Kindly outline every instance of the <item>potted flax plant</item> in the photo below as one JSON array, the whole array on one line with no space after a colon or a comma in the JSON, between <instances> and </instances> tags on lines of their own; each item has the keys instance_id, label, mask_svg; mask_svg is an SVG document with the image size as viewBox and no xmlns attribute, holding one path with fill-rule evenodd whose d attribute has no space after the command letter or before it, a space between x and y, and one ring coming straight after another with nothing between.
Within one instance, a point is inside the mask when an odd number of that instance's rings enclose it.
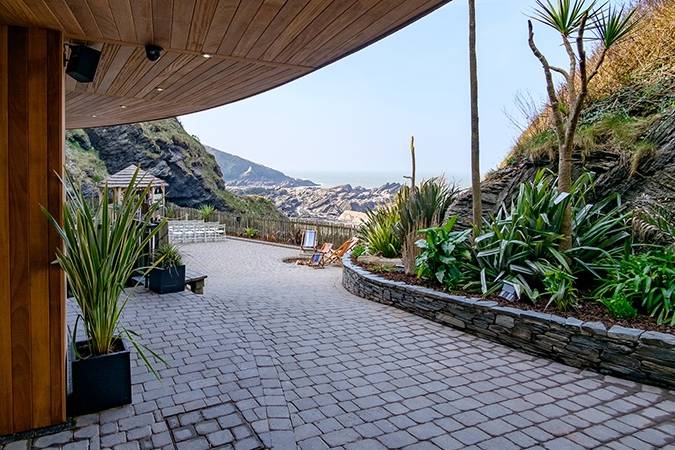
<instances>
[{"instance_id":1,"label":"potted flax plant","mask_svg":"<svg viewBox=\"0 0 675 450\"><path fill-rule=\"evenodd\" d=\"M125 284L137 268L137 263L144 254L149 243L160 228L148 226L159 205L152 205L142 213L144 203L152 187L139 188L136 172L129 183L121 202L113 208L105 187L99 201L86 198L71 176L67 175L67 197L62 225L52 215L45 211L50 221L63 240L64 248L57 250L56 260L66 274L71 292L81 310L72 331L72 344L69 351L72 377L72 391L69 397L69 414L80 415L131 403L130 344L153 373L158 376L145 352L157 360L164 362L158 355L137 341L138 334L124 326L120 320L127 302L124 292ZM86 339L78 341L76 337L80 321L84 328Z\"/></svg>"},{"instance_id":2,"label":"potted flax plant","mask_svg":"<svg viewBox=\"0 0 675 450\"><path fill-rule=\"evenodd\" d=\"M154 254L154 260L157 264L149 272L147 277L149 289L160 294L179 292L184 291L185 287L185 265L183 264L181 255L177 247L170 244L166 243L159 246Z\"/></svg>"}]
</instances>

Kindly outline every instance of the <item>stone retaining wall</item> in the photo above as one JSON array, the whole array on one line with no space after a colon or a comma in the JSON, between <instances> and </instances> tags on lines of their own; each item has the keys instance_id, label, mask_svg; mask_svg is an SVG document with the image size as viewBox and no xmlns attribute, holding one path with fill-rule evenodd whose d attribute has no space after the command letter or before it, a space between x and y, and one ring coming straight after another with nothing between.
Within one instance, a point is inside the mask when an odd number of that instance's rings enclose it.
<instances>
[{"instance_id":1,"label":"stone retaining wall","mask_svg":"<svg viewBox=\"0 0 675 450\"><path fill-rule=\"evenodd\" d=\"M437 322L534 354L559 361L575 367L591 369L603 373L632 380L675 389L675 335L615 326L608 329L601 322L586 322L573 318L565 318L550 314L501 306L496 302L451 295L419 286L388 280L371 273L352 263L351 257L348 253L343 260L344 266L342 284L350 292L361 297L405 310Z\"/></svg>"}]
</instances>

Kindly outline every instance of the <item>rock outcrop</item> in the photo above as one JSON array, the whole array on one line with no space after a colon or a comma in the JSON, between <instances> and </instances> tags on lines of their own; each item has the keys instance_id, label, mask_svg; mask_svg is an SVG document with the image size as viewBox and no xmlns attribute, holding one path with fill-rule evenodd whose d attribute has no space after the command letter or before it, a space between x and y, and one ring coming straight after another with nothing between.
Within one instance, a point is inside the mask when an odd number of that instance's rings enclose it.
<instances>
[{"instance_id":1,"label":"rock outcrop","mask_svg":"<svg viewBox=\"0 0 675 450\"><path fill-rule=\"evenodd\" d=\"M597 148L575 151L575 169L577 175L582 169L596 173L595 197L599 199L614 192L620 194L622 201L630 208L638 207L645 204L672 204L675 197L675 106L660 114L643 137L653 146L653 150L641 156L635 166L635 155L625 155L620 152L608 151ZM557 162L547 157L541 157L534 160L524 159L494 171L485 178L481 184L481 189L484 215L495 214L501 205L509 202L522 182L532 179L538 169L547 168L557 171ZM457 214L460 223L466 226L470 225L472 214L472 192L468 190L463 192L448 212L448 216Z\"/></svg>"},{"instance_id":2,"label":"rock outcrop","mask_svg":"<svg viewBox=\"0 0 675 450\"><path fill-rule=\"evenodd\" d=\"M282 211L290 217L315 218L335 220L345 211L355 211L362 212L390 202L401 187L399 183L389 183L380 187L371 189L359 186L344 185L332 187L259 187L233 188L235 192L247 194L254 194L270 199Z\"/></svg>"}]
</instances>

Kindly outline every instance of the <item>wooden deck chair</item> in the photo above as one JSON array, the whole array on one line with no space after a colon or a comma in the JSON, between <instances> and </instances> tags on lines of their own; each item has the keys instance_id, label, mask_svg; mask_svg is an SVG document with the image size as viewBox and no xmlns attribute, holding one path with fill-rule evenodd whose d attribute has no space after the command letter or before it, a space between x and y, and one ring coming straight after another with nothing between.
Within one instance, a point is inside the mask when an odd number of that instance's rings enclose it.
<instances>
[{"instance_id":1,"label":"wooden deck chair","mask_svg":"<svg viewBox=\"0 0 675 450\"><path fill-rule=\"evenodd\" d=\"M325 259L324 265L335 263L341 263L342 257L355 246L358 242L358 238L354 237L343 243L339 248L330 252Z\"/></svg>"},{"instance_id":2,"label":"wooden deck chair","mask_svg":"<svg viewBox=\"0 0 675 450\"><path fill-rule=\"evenodd\" d=\"M324 243L311 257L308 265L317 268L321 268L325 267L326 261L327 256L332 252L332 248L333 244L331 243Z\"/></svg>"},{"instance_id":3,"label":"wooden deck chair","mask_svg":"<svg viewBox=\"0 0 675 450\"><path fill-rule=\"evenodd\" d=\"M304 251L315 251L318 245L317 239L318 235L317 234L317 230L313 229L309 229L304 231L301 245L301 249Z\"/></svg>"}]
</instances>

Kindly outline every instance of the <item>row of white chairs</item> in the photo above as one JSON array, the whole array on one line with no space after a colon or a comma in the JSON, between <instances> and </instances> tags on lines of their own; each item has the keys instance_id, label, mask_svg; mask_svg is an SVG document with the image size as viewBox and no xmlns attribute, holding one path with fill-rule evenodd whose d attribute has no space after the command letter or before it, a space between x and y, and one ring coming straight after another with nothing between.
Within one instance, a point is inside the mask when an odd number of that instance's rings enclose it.
<instances>
[{"instance_id":1,"label":"row of white chairs","mask_svg":"<svg viewBox=\"0 0 675 450\"><path fill-rule=\"evenodd\" d=\"M168 232L169 242L176 243L202 242L224 240L226 236L225 226L217 222L207 222L200 220L170 220L168 223Z\"/></svg>"}]
</instances>

